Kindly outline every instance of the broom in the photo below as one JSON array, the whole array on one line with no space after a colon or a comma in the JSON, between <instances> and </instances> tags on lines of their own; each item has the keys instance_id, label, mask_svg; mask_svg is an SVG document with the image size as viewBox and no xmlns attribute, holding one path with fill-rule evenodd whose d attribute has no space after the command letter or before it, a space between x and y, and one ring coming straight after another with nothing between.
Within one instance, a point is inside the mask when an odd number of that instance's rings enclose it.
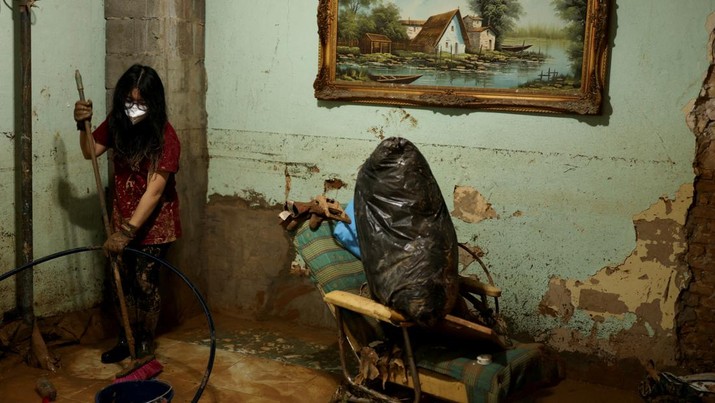
<instances>
[{"instance_id":1,"label":"broom","mask_svg":"<svg viewBox=\"0 0 715 403\"><path fill-rule=\"evenodd\" d=\"M122 323L126 336L131 359L130 365L123 370L116 374L115 379L113 383L136 380L144 380L152 378L162 371L163 367L155 358L152 354L137 360L134 338L132 333L124 294L119 269L119 262L115 256L109 256L114 278L114 283L117 295L119 301ZM110 237L112 233L109 221L104 194L101 181L95 149L95 145L89 120L85 120L85 131L90 152L92 165L99 199L106 236ZM85 102L84 90L81 76L79 70L76 70L75 77L80 100Z\"/></svg>"}]
</instances>

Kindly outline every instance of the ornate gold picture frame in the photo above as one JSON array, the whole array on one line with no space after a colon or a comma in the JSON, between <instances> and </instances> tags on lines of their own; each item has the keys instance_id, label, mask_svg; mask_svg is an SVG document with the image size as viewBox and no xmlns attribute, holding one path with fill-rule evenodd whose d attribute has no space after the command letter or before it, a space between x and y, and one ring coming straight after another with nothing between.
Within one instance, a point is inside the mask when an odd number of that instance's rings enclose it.
<instances>
[{"instance_id":1,"label":"ornate gold picture frame","mask_svg":"<svg viewBox=\"0 0 715 403\"><path fill-rule=\"evenodd\" d=\"M609 38L608 33L610 0L585 0L575 8L570 0L319 0L317 17L319 36L319 69L313 86L317 100L405 106L485 109L510 111L594 115L601 114L605 86ZM495 2L508 5L496 14L490 4Z\"/></svg>"}]
</instances>

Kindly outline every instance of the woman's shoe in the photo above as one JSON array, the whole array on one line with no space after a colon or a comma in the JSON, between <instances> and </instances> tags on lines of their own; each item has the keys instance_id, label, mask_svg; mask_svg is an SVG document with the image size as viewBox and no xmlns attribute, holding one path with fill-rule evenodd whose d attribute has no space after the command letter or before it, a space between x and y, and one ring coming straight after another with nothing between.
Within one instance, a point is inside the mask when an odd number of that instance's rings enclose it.
<instances>
[{"instance_id":1,"label":"woman's shoe","mask_svg":"<svg viewBox=\"0 0 715 403\"><path fill-rule=\"evenodd\" d=\"M101 362L106 364L119 362L126 358L130 356L130 353L127 341L123 338L120 338L117 344L111 349L101 354Z\"/></svg>"}]
</instances>

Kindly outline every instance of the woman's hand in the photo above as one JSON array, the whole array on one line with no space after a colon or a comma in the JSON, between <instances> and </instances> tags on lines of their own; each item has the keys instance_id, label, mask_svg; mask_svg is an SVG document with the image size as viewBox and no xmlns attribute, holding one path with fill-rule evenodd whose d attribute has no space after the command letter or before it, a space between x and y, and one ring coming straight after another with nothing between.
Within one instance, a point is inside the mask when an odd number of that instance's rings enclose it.
<instances>
[{"instance_id":1,"label":"woman's hand","mask_svg":"<svg viewBox=\"0 0 715 403\"><path fill-rule=\"evenodd\" d=\"M119 230L110 235L103 245L103 249L107 255L111 254L120 254L124 249L136 236L137 228L127 222L123 222L120 226Z\"/></svg>"},{"instance_id":2,"label":"woman's hand","mask_svg":"<svg viewBox=\"0 0 715 403\"><path fill-rule=\"evenodd\" d=\"M121 254L124 249L129 243L132 239L125 234L120 231L115 232L107 239L103 245L104 250L106 255L109 256L109 254Z\"/></svg>"},{"instance_id":3,"label":"woman's hand","mask_svg":"<svg viewBox=\"0 0 715 403\"><path fill-rule=\"evenodd\" d=\"M74 115L74 119L76 122L80 122L91 119L93 113L92 108L92 100L83 101L79 100L75 102Z\"/></svg>"}]
</instances>

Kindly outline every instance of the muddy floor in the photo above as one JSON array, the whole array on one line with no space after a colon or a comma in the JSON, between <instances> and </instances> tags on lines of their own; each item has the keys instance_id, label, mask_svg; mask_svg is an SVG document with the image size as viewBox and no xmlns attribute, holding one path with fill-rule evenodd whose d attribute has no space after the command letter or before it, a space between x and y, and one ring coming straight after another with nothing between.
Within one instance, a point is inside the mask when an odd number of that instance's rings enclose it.
<instances>
[{"instance_id":1,"label":"muddy floor","mask_svg":"<svg viewBox=\"0 0 715 403\"><path fill-rule=\"evenodd\" d=\"M198 317L171 331L163 334L158 339L157 357L165 369L157 378L169 384L173 394L172 402L193 402L200 395L199 402L329 402L340 382L341 373L335 332L331 329L307 328L274 321L259 322L223 315L214 316L216 343L215 357L206 387L202 391L200 386L207 372L210 354L210 335L205 317ZM38 379L46 377L57 391L57 402L95 402L100 391L109 387L114 376L127 362L116 364L101 364L99 357L102 351L110 347L115 340L106 340L94 345L66 345L53 350L60 357L61 367L55 373L28 367L18 355L6 354L0 361L0 402L41 402L40 396L35 390ZM613 402L634 403L642 401L635 390L625 390L566 379L554 387L543 390L526 400L533 402Z\"/></svg>"}]
</instances>

